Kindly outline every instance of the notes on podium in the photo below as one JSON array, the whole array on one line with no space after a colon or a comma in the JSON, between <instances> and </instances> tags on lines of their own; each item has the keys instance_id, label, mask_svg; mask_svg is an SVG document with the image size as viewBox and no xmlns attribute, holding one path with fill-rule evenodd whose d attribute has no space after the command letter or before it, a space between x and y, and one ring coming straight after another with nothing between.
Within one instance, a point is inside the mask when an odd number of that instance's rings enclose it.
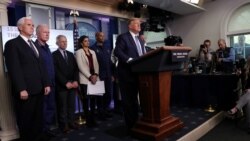
<instances>
[{"instance_id":1,"label":"notes on podium","mask_svg":"<svg viewBox=\"0 0 250 141\"><path fill-rule=\"evenodd\" d=\"M88 82L87 87L87 95L91 95L104 96L102 95L106 92L105 91L104 81L97 81L96 84L92 84L91 82Z\"/></svg>"}]
</instances>

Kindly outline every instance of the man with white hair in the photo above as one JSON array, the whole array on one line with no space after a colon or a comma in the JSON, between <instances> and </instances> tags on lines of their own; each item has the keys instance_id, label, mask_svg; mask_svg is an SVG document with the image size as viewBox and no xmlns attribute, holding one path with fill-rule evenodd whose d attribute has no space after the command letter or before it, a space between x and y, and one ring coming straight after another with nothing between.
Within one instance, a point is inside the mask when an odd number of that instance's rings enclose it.
<instances>
[{"instance_id":1,"label":"man with white hair","mask_svg":"<svg viewBox=\"0 0 250 141\"><path fill-rule=\"evenodd\" d=\"M56 136L60 135L55 131L57 130L52 130L53 121L54 123L55 121L56 106L55 99L55 73L54 69L53 58L48 44L46 43L49 39L50 32L49 27L45 24L41 24L37 26L36 31L37 39L35 42L36 46L37 46L40 53L42 59L43 59L48 75L49 79L51 83L51 90L50 94L44 97L44 108L43 110L44 114L44 118L43 131L48 135L54 137L52 136Z\"/></svg>"}]
</instances>

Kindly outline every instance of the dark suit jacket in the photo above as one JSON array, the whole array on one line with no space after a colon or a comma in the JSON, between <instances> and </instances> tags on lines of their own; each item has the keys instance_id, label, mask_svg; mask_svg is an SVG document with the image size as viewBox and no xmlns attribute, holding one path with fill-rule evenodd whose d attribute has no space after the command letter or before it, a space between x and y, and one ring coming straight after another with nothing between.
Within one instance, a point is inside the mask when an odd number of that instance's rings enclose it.
<instances>
[{"instance_id":1,"label":"dark suit jacket","mask_svg":"<svg viewBox=\"0 0 250 141\"><path fill-rule=\"evenodd\" d=\"M45 86L50 86L50 81L47 74L41 55L38 59L28 44L23 40L21 36L17 36L19 37L9 40L5 45L4 55L5 57L5 61L9 75L10 76L14 91L18 94L20 94L20 91L25 90L31 95L39 94L43 91Z\"/></svg>"},{"instance_id":2,"label":"dark suit jacket","mask_svg":"<svg viewBox=\"0 0 250 141\"><path fill-rule=\"evenodd\" d=\"M56 86L56 90L59 91L63 91L67 90L66 85L67 82L71 81L78 81L78 73L79 73L75 58L72 52L67 51L68 62L67 64L61 53L58 48L58 50L54 51L52 54L54 62L55 70Z\"/></svg>"},{"instance_id":3,"label":"dark suit jacket","mask_svg":"<svg viewBox=\"0 0 250 141\"><path fill-rule=\"evenodd\" d=\"M114 52L115 55L118 59L118 67L117 69L118 73L118 77L120 80L127 81L135 81L136 79L136 77L131 71L130 65L127 62L129 58L137 59L139 57L139 53L138 55L136 44L130 32L125 32L127 33L122 34L117 37L116 46ZM144 49L144 44L142 40L140 40L141 45Z\"/></svg>"}]
</instances>

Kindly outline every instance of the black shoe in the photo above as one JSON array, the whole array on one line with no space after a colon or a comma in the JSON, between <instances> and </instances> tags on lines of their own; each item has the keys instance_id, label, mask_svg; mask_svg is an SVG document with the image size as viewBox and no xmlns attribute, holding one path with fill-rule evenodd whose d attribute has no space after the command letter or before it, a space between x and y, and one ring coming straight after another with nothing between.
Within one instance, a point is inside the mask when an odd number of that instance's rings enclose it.
<instances>
[{"instance_id":1,"label":"black shoe","mask_svg":"<svg viewBox=\"0 0 250 141\"><path fill-rule=\"evenodd\" d=\"M50 130L46 131L47 136L52 137L56 137L61 136L61 132L59 130L55 129L54 130Z\"/></svg>"},{"instance_id":2,"label":"black shoe","mask_svg":"<svg viewBox=\"0 0 250 141\"><path fill-rule=\"evenodd\" d=\"M115 109L114 108L113 113L119 115L123 115L123 113L122 109L117 109L119 108Z\"/></svg>"},{"instance_id":3,"label":"black shoe","mask_svg":"<svg viewBox=\"0 0 250 141\"><path fill-rule=\"evenodd\" d=\"M250 127L247 128L247 133L250 134Z\"/></svg>"},{"instance_id":4,"label":"black shoe","mask_svg":"<svg viewBox=\"0 0 250 141\"><path fill-rule=\"evenodd\" d=\"M114 116L109 112L105 112L104 114L105 118L112 118Z\"/></svg>"},{"instance_id":5,"label":"black shoe","mask_svg":"<svg viewBox=\"0 0 250 141\"><path fill-rule=\"evenodd\" d=\"M106 121L107 120L105 115L103 114L98 114L97 118L98 116L98 120L102 121Z\"/></svg>"},{"instance_id":6,"label":"black shoe","mask_svg":"<svg viewBox=\"0 0 250 141\"><path fill-rule=\"evenodd\" d=\"M74 123L73 124L69 124L69 128L75 130L76 130L80 129L80 126Z\"/></svg>"},{"instance_id":7,"label":"black shoe","mask_svg":"<svg viewBox=\"0 0 250 141\"><path fill-rule=\"evenodd\" d=\"M235 119L236 117L236 113L238 112L234 113L230 110L228 110L225 114L226 117L230 119Z\"/></svg>"},{"instance_id":8,"label":"black shoe","mask_svg":"<svg viewBox=\"0 0 250 141\"><path fill-rule=\"evenodd\" d=\"M95 120L91 119L92 120L88 120L86 121L86 125L88 128L92 128L97 126L97 124Z\"/></svg>"},{"instance_id":9,"label":"black shoe","mask_svg":"<svg viewBox=\"0 0 250 141\"><path fill-rule=\"evenodd\" d=\"M243 117L244 115L242 109L241 110L237 110L236 114L236 118L240 118L239 119Z\"/></svg>"},{"instance_id":10,"label":"black shoe","mask_svg":"<svg viewBox=\"0 0 250 141\"><path fill-rule=\"evenodd\" d=\"M68 126L65 126L62 130L64 134L68 134L71 130Z\"/></svg>"}]
</instances>

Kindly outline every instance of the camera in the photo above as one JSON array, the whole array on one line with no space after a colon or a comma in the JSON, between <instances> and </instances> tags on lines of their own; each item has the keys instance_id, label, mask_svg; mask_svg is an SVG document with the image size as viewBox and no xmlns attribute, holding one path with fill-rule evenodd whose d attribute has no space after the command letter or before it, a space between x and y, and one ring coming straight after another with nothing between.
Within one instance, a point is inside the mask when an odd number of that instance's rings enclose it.
<instances>
[{"instance_id":1,"label":"camera","mask_svg":"<svg viewBox=\"0 0 250 141\"><path fill-rule=\"evenodd\" d=\"M182 38L179 36L175 36L171 35L166 38L164 40L166 46L179 46L177 45L182 44Z\"/></svg>"},{"instance_id":2,"label":"camera","mask_svg":"<svg viewBox=\"0 0 250 141\"><path fill-rule=\"evenodd\" d=\"M202 44L201 43L200 48L204 49L205 47L206 46Z\"/></svg>"}]
</instances>

